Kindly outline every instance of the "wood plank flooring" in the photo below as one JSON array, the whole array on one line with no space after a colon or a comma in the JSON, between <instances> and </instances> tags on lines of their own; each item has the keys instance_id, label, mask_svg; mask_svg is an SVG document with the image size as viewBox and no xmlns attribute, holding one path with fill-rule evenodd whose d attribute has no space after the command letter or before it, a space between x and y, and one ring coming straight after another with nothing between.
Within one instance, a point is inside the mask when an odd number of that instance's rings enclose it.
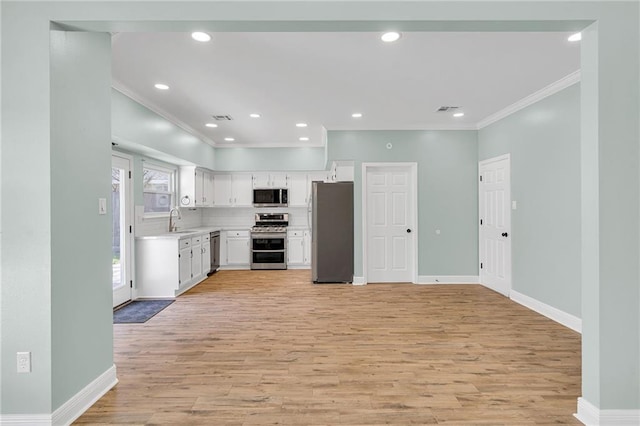
<instances>
[{"instance_id":1,"label":"wood plank flooring","mask_svg":"<svg viewBox=\"0 0 640 426\"><path fill-rule=\"evenodd\" d=\"M337 425L420 424L477 425L581 424L572 417L580 391L581 358L580 335L479 285L453 285L371 284L366 286L311 284L309 270L281 271L220 271L181 297L145 324L114 324L115 356L120 383L77 420L77 424L253 425L258 424L305 425Z\"/></svg>"}]
</instances>

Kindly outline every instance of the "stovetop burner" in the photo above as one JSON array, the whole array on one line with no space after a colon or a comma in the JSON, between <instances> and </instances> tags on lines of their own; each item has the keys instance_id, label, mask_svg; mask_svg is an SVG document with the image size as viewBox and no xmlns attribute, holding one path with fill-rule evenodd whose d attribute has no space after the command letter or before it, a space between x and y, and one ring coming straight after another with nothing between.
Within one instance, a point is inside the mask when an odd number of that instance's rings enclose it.
<instances>
[{"instance_id":1,"label":"stovetop burner","mask_svg":"<svg viewBox=\"0 0 640 426\"><path fill-rule=\"evenodd\" d=\"M251 228L251 231L255 233L280 232L286 232L286 227L284 226L256 225Z\"/></svg>"}]
</instances>

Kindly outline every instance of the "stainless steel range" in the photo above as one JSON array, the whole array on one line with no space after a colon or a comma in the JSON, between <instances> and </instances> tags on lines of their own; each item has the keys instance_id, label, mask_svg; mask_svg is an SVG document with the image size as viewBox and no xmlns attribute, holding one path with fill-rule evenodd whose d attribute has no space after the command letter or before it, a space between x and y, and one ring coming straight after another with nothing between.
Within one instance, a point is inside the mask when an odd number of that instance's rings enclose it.
<instances>
[{"instance_id":1,"label":"stainless steel range","mask_svg":"<svg viewBox=\"0 0 640 426\"><path fill-rule=\"evenodd\" d=\"M288 213L255 213L255 225L251 230L251 269L287 269L287 226L289 222L289 217Z\"/></svg>"}]
</instances>

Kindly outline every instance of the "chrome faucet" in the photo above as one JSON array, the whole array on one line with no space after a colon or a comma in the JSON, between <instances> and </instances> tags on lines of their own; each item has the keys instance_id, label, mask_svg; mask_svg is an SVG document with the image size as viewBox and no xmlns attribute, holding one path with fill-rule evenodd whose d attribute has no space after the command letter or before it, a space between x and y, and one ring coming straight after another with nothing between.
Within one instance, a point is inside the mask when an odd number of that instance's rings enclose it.
<instances>
[{"instance_id":1,"label":"chrome faucet","mask_svg":"<svg viewBox=\"0 0 640 426\"><path fill-rule=\"evenodd\" d=\"M173 211L177 212L177 219L181 219L180 209L179 211L178 207L175 207L170 210L169 219L169 232L173 232L177 231L177 226L173 221Z\"/></svg>"}]
</instances>

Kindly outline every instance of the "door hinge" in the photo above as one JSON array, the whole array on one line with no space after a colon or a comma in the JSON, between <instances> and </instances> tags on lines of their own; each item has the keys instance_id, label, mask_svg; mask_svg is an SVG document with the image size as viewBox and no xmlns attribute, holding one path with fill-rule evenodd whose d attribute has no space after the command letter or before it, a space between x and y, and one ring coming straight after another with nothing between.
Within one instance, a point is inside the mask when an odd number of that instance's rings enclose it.
<instances>
[{"instance_id":1,"label":"door hinge","mask_svg":"<svg viewBox=\"0 0 640 426\"><path fill-rule=\"evenodd\" d=\"M480 219L480 225L483 225L483 221L484 220Z\"/></svg>"},{"instance_id":2,"label":"door hinge","mask_svg":"<svg viewBox=\"0 0 640 426\"><path fill-rule=\"evenodd\" d=\"M482 262L480 266L481 268L482 270L483 268L483 264Z\"/></svg>"},{"instance_id":3,"label":"door hinge","mask_svg":"<svg viewBox=\"0 0 640 426\"><path fill-rule=\"evenodd\" d=\"M130 280L130 288L133 288L133 282L134 281Z\"/></svg>"},{"instance_id":4,"label":"door hinge","mask_svg":"<svg viewBox=\"0 0 640 426\"><path fill-rule=\"evenodd\" d=\"M132 172L130 171L128 171L128 176L130 180L132 177Z\"/></svg>"},{"instance_id":5,"label":"door hinge","mask_svg":"<svg viewBox=\"0 0 640 426\"><path fill-rule=\"evenodd\" d=\"M480 175L479 179L480 177L480 182L484 181L483 180L482 175Z\"/></svg>"},{"instance_id":6,"label":"door hinge","mask_svg":"<svg viewBox=\"0 0 640 426\"><path fill-rule=\"evenodd\" d=\"M129 228L129 232L132 233L132 227L130 224Z\"/></svg>"}]
</instances>

